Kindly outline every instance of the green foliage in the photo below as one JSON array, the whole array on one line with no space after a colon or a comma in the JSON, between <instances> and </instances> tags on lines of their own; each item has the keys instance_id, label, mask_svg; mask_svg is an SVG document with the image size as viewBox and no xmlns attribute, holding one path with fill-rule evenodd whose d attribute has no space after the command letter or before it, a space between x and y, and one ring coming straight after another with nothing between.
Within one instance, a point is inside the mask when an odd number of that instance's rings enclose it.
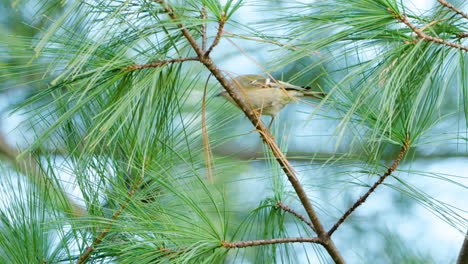
<instances>
[{"instance_id":1,"label":"green foliage","mask_svg":"<svg viewBox=\"0 0 468 264\"><path fill-rule=\"evenodd\" d=\"M314 237L314 233L305 222L276 206L279 201L291 204L291 208L300 212L301 205L275 158L267 148L259 151L249 146L245 147L256 155L260 152L265 169L248 159L240 159L243 146L239 144L227 155L215 152L214 162L215 185L207 184L201 127L202 103L207 105L207 126L213 149L220 149L234 139L247 143L247 128L239 136L226 129L242 113L213 97L220 88L214 81L207 85L209 99L202 101L202 93L208 72L196 62L170 63L139 69L130 66L193 56L190 44L181 33L179 22L201 43L203 24L208 23L208 31L225 16L229 26L249 32L260 47L280 53L268 65L268 70L282 77L285 69L299 69L285 77L308 85L319 85L329 94L310 115L310 119L320 116L337 122L331 137L336 147L331 153L287 153L308 193L313 193L312 203L327 226L331 226L349 206L337 205L332 197L352 191L350 199L367 190L377 178L388 171L388 160L395 160L400 148L411 147L404 161L411 162L419 147L434 143L435 128L445 119L465 115L464 122L468 124L467 77L467 52L418 38L397 16L405 14L412 23L431 35L448 41L467 44L455 35L468 31L467 23L463 18L438 5L423 14L407 8L403 3L391 0L316 1L310 4L292 3L269 8L276 18L262 22L262 30L233 20L247 1L190 0L169 2L177 19L172 19L157 1L59 1L41 0L37 4L38 25L21 16L1 29L1 40L0 81L3 90L28 87L25 98L16 104L17 113L25 113L34 132L34 141L23 155L36 154L40 172L47 177L51 193L44 193L39 184L12 183L17 175L6 173L2 179L2 188L16 190L4 202L0 212L0 263L75 263L90 246L93 250L88 263L217 263L230 262L277 263L330 262L330 258L321 245L282 243L230 250L221 246L225 242L291 237ZM439 179L466 191L465 178L441 173L431 173L407 169L394 176L386 187L406 196L461 232L465 232L468 225L462 209L445 203L407 180L404 175ZM387 255L406 263L424 263L432 258L412 253L410 247L391 237L384 241L392 248ZM80 202L87 213L83 217L72 217L66 208L67 197L60 192L67 181L72 182ZM467 128L462 124L437 143L461 139ZM16 12L26 9L30 1L20 1L4 5ZM284 152L289 148L286 137L278 136L276 140ZM253 193L245 193L245 184L257 187ZM202 6L207 9L207 18L201 18ZM341 241L339 248L345 250L347 241ZM286 33L275 36L276 29Z\"/></svg>"}]
</instances>

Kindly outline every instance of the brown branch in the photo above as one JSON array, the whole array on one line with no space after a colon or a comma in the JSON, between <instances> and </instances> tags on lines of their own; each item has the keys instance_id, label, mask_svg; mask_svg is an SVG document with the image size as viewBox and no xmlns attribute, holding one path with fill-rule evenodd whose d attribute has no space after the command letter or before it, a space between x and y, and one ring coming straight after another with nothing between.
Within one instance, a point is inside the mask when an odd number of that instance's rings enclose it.
<instances>
[{"instance_id":1,"label":"brown branch","mask_svg":"<svg viewBox=\"0 0 468 264\"><path fill-rule=\"evenodd\" d=\"M439 38L428 35L423 32L415 26L410 22L408 20L406 15L402 15L398 14L389 8L388 11L392 13L395 17L396 19L400 21L406 25L419 37L424 40L433 42L445 45L454 48L460 49L466 51L468 51L468 46L464 46L459 44L447 41L444 40Z\"/></svg>"},{"instance_id":2,"label":"brown branch","mask_svg":"<svg viewBox=\"0 0 468 264\"><path fill-rule=\"evenodd\" d=\"M214 41L213 42L206 52L205 55L205 56L209 56L210 52L211 53L215 46L217 46L223 33L223 29L226 22L226 16L224 12L224 10L221 14L221 16L219 22L217 34Z\"/></svg>"},{"instance_id":3,"label":"brown branch","mask_svg":"<svg viewBox=\"0 0 468 264\"><path fill-rule=\"evenodd\" d=\"M181 23L177 23L177 26L181 31L183 35L188 41L198 56L199 59L205 55L196 42L196 41L192 35ZM157 3L161 4L164 10L172 20L177 21L177 17L171 7L163 0L153 0Z\"/></svg>"},{"instance_id":4,"label":"brown branch","mask_svg":"<svg viewBox=\"0 0 468 264\"><path fill-rule=\"evenodd\" d=\"M198 57L184 57L186 58L169 59L165 60L155 61L151 63L146 64L138 65L137 64L131 65L121 70L124 71L130 71L139 70L147 68L154 68L163 66L167 64L180 62L189 61L199 61Z\"/></svg>"},{"instance_id":5,"label":"brown branch","mask_svg":"<svg viewBox=\"0 0 468 264\"><path fill-rule=\"evenodd\" d=\"M410 143L409 139L406 139L397 157L392 164L382 176L371 186L369 190L354 203L343 215L333 226L328 232L328 234L330 237L345 220L352 213L361 205L366 201L370 194L374 192L376 188L382 184L384 180L394 172L397 168L399 164L408 150Z\"/></svg>"},{"instance_id":6,"label":"brown branch","mask_svg":"<svg viewBox=\"0 0 468 264\"><path fill-rule=\"evenodd\" d=\"M299 213L295 211L291 208L286 205L280 201L277 202L277 207L295 216L306 224L313 230L315 231L315 229L313 225L306 217Z\"/></svg>"},{"instance_id":7,"label":"brown branch","mask_svg":"<svg viewBox=\"0 0 468 264\"><path fill-rule=\"evenodd\" d=\"M269 130L262 124L259 114L254 112L250 106L245 101L239 90L230 83L226 78L210 57L202 51L191 34L182 24L178 23L177 25L198 56L201 63L210 71L220 84L228 93L234 101L255 127L256 130L259 131L262 138L272 152L294 189L306 211L318 235L322 241L322 244L335 262L336 263L345 263L345 262L335 245L328 235L320 221L303 187L295 174L292 166L274 140L273 140ZM176 16L173 11L164 0L154 0L161 4L163 8L173 20L178 21Z\"/></svg>"},{"instance_id":8,"label":"brown branch","mask_svg":"<svg viewBox=\"0 0 468 264\"><path fill-rule=\"evenodd\" d=\"M287 243L313 243L322 244L322 240L318 237L294 237L290 238L279 238L273 239L255 240L249 241L231 242L227 242L223 241L221 244L221 247L228 248L242 248L255 246L266 245L276 244Z\"/></svg>"},{"instance_id":9,"label":"brown branch","mask_svg":"<svg viewBox=\"0 0 468 264\"><path fill-rule=\"evenodd\" d=\"M82 253L80 257L77 261L76 264L81 264L86 262L86 261L90 256L92 252L96 247L96 246L100 244L108 233L113 225L112 223L109 223L104 229L94 240L91 246L87 247L85 252ZM127 194L127 196L124 202L119 206L118 210L114 213L110 219L111 222L117 219L122 213L135 193L140 187L140 185L143 179L142 180L142 177L132 185L131 188Z\"/></svg>"},{"instance_id":10,"label":"brown branch","mask_svg":"<svg viewBox=\"0 0 468 264\"><path fill-rule=\"evenodd\" d=\"M202 24L201 30L202 40L202 49L204 52L206 51L207 35L206 29L207 27L206 21L205 20ZM202 6L201 13L201 19L206 20L207 18L207 14L206 7L204 6Z\"/></svg>"},{"instance_id":11,"label":"brown branch","mask_svg":"<svg viewBox=\"0 0 468 264\"><path fill-rule=\"evenodd\" d=\"M468 231L464 238L464 241L460 250L456 264L467 264L468 262Z\"/></svg>"},{"instance_id":12,"label":"brown branch","mask_svg":"<svg viewBox=\"0 0 468 264\"><path fill-rule=\"evenodd\" d=\"M456 35L457 39L458 37L459 39L468 37L468 33L460 33Z\"/></svg>"},{"instance_id":13,"label":"brown branch","mask_svg":"<svg viewBox=\"0 0 468 264\"><path fill-rule=\"evenodd\" d=\"M468 19L468 14L463 12L462 10L461 10L449 3L444 0L438 0L439 3L448 8L452 10L458 14L462 16L467 19Z\"/></svg>"}]
</instances>

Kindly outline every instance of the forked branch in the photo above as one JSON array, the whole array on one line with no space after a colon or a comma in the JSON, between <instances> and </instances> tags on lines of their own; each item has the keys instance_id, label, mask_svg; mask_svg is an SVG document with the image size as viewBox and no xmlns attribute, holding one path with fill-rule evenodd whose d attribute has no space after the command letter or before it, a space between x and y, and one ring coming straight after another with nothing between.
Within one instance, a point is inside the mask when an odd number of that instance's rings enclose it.
<instances>
[{"instance_id":1,"label":"forked branch","mask_svg":"<svg viewBox=\"0 0 468 264\"><path fill-rule=\"evenodd\" d=\"M394 15L396 19L400 21L406 25L419 37L424 40L433 42L445 45L454 48L460 49L466 51L468 51L468 46L466 46L451 42L435 37L428 35L415 26L408 20L406 15L401 15L395 12L391 9L389 7L388 11L390 12Z\"/></svg>"},{"instance_id":2,"label":"forked branch","mask_svg":"<svg viewBox=\"0 0 468 264\"><path fill-rule=\"evenodd\" d=\"M335 262L336 263L345 263L345 262L332 240L329 237L317 215L302 185L296 175L292 166L289 162L284 154L274 140L269 131L262 123L259 115L246 103L244 98L237 88L231 84L209 56L199 46L190 32L179 22L177 26L195 51L201 63L210 71L220 84L228 93L234 101L249 119L264 141L270 149L272 153L293 187L310 219L319 237L322 241L322 244ZM174 21L179 21L173 10L164 0L154 0L160 4L165 11ZM218 32L217 36L221 37L222 32L222 28L218 28ZM213 48L217 44L216 39L212 46ZM224 23L222 18L219 26Z\"/></svg>"}]
</instances>

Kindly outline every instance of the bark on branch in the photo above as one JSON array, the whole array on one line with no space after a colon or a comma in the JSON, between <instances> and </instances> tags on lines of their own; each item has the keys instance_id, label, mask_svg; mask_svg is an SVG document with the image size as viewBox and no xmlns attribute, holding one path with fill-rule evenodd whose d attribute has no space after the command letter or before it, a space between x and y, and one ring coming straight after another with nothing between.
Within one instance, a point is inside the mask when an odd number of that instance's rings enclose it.
<instances>
[{"instance_id":1,"label":"bark on branch","mask_svg":"<svg viewBox=\"0 0 468 264\"><path fill-rule=\"evenodd\" d=\"M280 201L277 202L277 207L295 216L310 227L311 229L315 231L315 229L313 225L306 217L299 213L295 211L291 208Z\"/></svg>"},{"instance_id":2,"label":"bark on branch","mask_svg":"<svg viewBox=\"0 0 468 264\"><path fill-rule=\"evenodd\" d=\"M322 240L320 238L316 237L293 237L291 238L281 238L271 239L257 240L247 241L231 242L227 242L223 241L221 245L222 247L227 248L242 248L255 246L268 245L274 244L289 243L313 243L322 244Z\"/></svg>"},{"instance_id":3,"label":"bark on branch","mask_svg":"<svg viewBox=\"0 0 468 264\"><path fill-rule=\"evenodd\" d=\"M81 255L79 259L77 260L76 264L80 264L85 263L92 253L96 247L98 245L102 242L111 229L113 225L112 223L108 223L104 228L95 238L91 246L87 247L85 251ZM110 221L112 222L118 218L123 212L127 206L131 199L135 193L140 187L143 178L141 177L133 184L128 192L124 202L120 204L120 205L116 212L111 216Z\"/></svg>"},{"instance_id":4,"label":"bark on branch","mask_svg":"<svg viewBox=\"0 0 468 264\"><path fill-rule=\"evenodd\" d=\"M392 13L395 17L396 19L400 21L406 25L419 37L424 40L433 42L448 46L452 48L462 49L460 50L468 51L468 46L466 46L451 42L435 37L428 35L415 26L410 22L408 20L406 15L401 15L397 13L390 9L387 10Z\"/></svg>"},{"instance_id":5,"label":"bark on branch","mask_svg":"<svg viewBox=\"0 0 468 264\"><path fill-rule=\"evenodd\" d=\"M206 55L197 43L189 31L180 23L176 24L180 30L198 56L200 61L213 75L245 114L254 126L272 152L276 160L283 170L298 196L318 235L322 241L322 244L335 262L336 263L346 263L325 230L314 209L301 183L295 174L292 166L287 159L284 154L274 140L269 130L262 123L259 114L251 109L241 94L227 79L213 61L210 56ZM161 5L170 18L175 21L179 21L172 8L163 0L154 0ZM222 32L221 28L218 32Z\"/></svg>"},{"instance_id":6,"label":"bark on branch","mask_svg":"<svg viewBox=\"0 0 468 264\"><path fill-rule=\"evenodd\" d=\"M147 64L137 65L138 64L131 65L121 70L124 71L130 71L139 70L147 68L154 68L163 66L167 64L180 62L189 61L199 61L198 57L184 57L186 58L171 59L156 61Z\"/></svg>"},{"instance_id":7,"label":"bark on branch","mask_svg":"<svg viewBox=\"0 0 468 264\"><path fill-rule=\"evenodd\" d=\"M392 164L382 176L370 187L368 191L355 202L342 216L333 226L328 232L328 235L331 236L346 219L350 215L361 205L365 202L370 195L374 192L376 188L382 184L384 180L394 172L397 168L399 164L408 150L410 143L408 139L407 139L401 149L397 157Z\"/></svg>"},{"instance_id":8,"label":"bark on branch","mask_svg":"<svg viewBox=\"0 0 468 264\"><path fill-rule=\"evenodd\" d=\"M451 4L444 0L438 0L439 3L444 6L450 9L456 13L460 15L466 19L468 19L468 14L463 12L462 10L457 8Z\"/></svg>"},{"instance_id":9,"label":"bark on branch","mask_svg":"<svg viewBox=\"0 0 468 264\"><path fill-rule=\"evenodd\" d=\"M209 56L209 55L212 51L219 43L221 37L223 33L223 29L226 22L226 16L224 12L222 12L221 15L219 22L217 34L212 44L208 49L205 54L205 56Z\"/></svg>"}]
</instances>

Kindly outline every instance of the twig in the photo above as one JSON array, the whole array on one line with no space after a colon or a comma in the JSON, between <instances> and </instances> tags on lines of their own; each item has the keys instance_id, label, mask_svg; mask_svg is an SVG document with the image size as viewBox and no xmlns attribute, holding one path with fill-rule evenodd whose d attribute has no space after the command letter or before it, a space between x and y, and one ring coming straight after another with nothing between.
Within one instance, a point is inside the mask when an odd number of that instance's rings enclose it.
<instances>
[{"instance_id":1,"label":"twig","mask_svg":"<svg viewBox=\"0 0 468 264\"><path fill-rule=\"evenodd\" d=\"M452 10L458 14L462 16L467 19L468 19L468 14L463 12L462 10L461 10L449 3L444 0L438 0L439 3L448 8Z\"/></svg>"},{"instance_id":2,"label":"twig","mask_svg":"<svg viewBox=\"0 0 468 264\"><path fill-rule=\"evenodd\" d=\"M87 247L85 252L82 253L80 257L77 261L76 264L80 264L85 263L85 262L90 256L92 252L96 247L96 246L100 244L108 233L113 225L112 223L109 223L104 229L94 240L91 246ZM140 185L142 181L142 177L140 177L140 179L133 184L130 189L124 202L119 206L118 210L114 213L110 219L111 222L117 219L122 213L135 193L140 187Z\"/></svg>"},{"instance_id":3,"label":"twig","mask_svg":"<svg viewBox=\"0 0 468 264\"><path fill-rule=\"evenodd\" d=\"M277 204L278 208L280 208L285 211L295 216L309 226L311 229L315 231L315 229L311 222L307 219L306 218L306 217L299 213L295 211L291 208L286 205L280 201L278 201Z\"/></svg>"},{"instance_id":4,"label":"twig","mask_svg":"<svg viewBox=\"0 0 468 264\"><path fill-rule=\"evenodd\" d=\"M295 174L292 166L287 159L272 137L268 129L259 121L260 117L257 113L256 115L250 106L245 103L245 99L241 96L237 88L230 83L222 73L222 72L214 63L212 59L203 52L189 31L179 22L177 25L198 56L200 61L213 75L234 101L245 114L258 131L262 131L261 136L271 150L277 161L283 170L294 189L306 211L318 235L322 241L322 244L335 262L336 263L345 263L344 259L328 235L320 221L301 183ZM165 11L173 20L178 21L177 17L164 0L154 0L160 3Z\"/></svg>"},{"instance_id":5,"label":"twig","mask_svg":"<svg viewBox=\"0 0 468 264\"><path fill-rule=\"evenodd\" d=\"M190 44L198 56L199 59L205 55L196 42L196 41L192 35L181 23L177 23L177 26L181 31L183 35L187 40ZM170 6L164 1L166 0L153 0L157 3L161 4L164 10L172 20L177 21L177 17Z\"/></svg>"},{"instance_id":6,"label":"twig","mask_svg":"<svg viewBox=\"0 0 468 264\"><path fill-rule=\"evenodd\" d=\"M205 53L206 50L207 36L206 28L207 28L206 22L205 20L202 24L201 30L202 40L202 49ZM207 14L206 7L204 6L202 6L201 13L201 19L206 20L207 18Z\"/></svg>"},{"instance_id":7,"label":"twig","mask_svg":"<svg viewBox=\"0 0 468 264\"><path fill-rule=\"evenodd\" d=\"M131 65L121 70L124 71L130 71L139 70L147 68L151 68L160 67L167 64L180 62L189 61L199 61L198 57L187 57L183 58L171 59L165 60L155 61L151 63L146 64L138 65L137 64Z\"/></svg>"},{"instance_id":8,"label":"twig","mask_svg":"<svg viewBox=\"0 0 468 264\"><path fill-rule=\"evenodd\" d=\"M211 53L215 46L217 46L219 42L222 35L224 26L226 22L226 16L224 12L224 10L221 14L221 16L219 22L217 34L214 41L213 42L206 52L205 55L205 56L209 56L210 52Z\"/></svg>"},{"instance_id":9,"label":"twig","mask_svg":"<svg viewBox=\"0 0 468 264\"><path fill-rule=\"evenodd\" d=\"M468 37L468 33L460 33L456 35L457 39L458 37L459 39Z\"/></svg>"},{"instance_id":10,"label":"twig","mask_svg":"<svg viewBox=\"0 0 468 264\"><path fill-rule=\"evenodd\" d=\"M249 241L231 242L227 242L223 241L221 245L222 247L227 248L242 248L254 246L265 245L277 244L284 243L313 243L322 244L322 240L320 238L316 237L293 237L291 238L279 238L273 239L255 240Z\"/></svg>"},{"instance_id":11,"label":"twig","mask_svg":"<svg viewBox=\"0 0 468 264\"><path fill-rule=\"evenodd\" d=\"M447 41L444 40L439 38L428 35L423 32L411 23L408 20L406 15L402 15L398 14L389 8L388 11L394 14L395 18L403 23L413 30L414 33L419 37L425 40L434 42L448 46L454 48L460 49L466 51L468 51L468 46L464 46L459 44Z\"/></svg>"},{"instance_id":12,"label":"twig","mask_svg":"<svg viewBox=\"0 0 468 264\"><path fill-rule=\"evenodd\" d=\"M383 183L383 181L395 171L409 148L409 143L410 145L409 139L407 139L401 149L397 157L392 164L382 176L374 183L370 189L353 204L343 215L333 226L328 232L328 234L330 237L345 220L352 213L361 205L366 201L370 194L374 192L377 187Z\"/></svg>"},{"instance_id":13,"label":"twig","mask_svg":"<svg viewBox=\"0 0 468 264\"><path fill-rule=\"evenodd\" d=\"M432 21L429 23L420 28L420 31L423 31L433 25L437 23L448 19L449 18L443 18L441 19L440 19Z\"/></svg>"}]
</instances>

